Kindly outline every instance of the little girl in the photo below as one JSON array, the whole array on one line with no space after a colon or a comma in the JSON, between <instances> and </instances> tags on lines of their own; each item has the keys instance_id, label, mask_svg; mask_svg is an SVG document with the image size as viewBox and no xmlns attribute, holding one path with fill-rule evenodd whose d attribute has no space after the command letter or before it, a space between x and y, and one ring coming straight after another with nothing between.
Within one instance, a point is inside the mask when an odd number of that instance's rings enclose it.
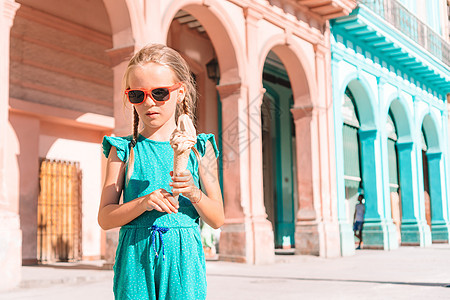
<instances>
[{"instance_id":1,"label":"little girl","mask_svg":"<svg viewBox=\"0 0 450 300\"><path fill-rule=\"evenodd\" d=\"M199 217L213 228L219 228L225 221L217 168L218 151L213 134L199 134L194 148L199 152L198 158L191 150L187 171L173 175L173 150L169 142L171 134L176 128L179 114L187 114L194 120L193 111L197 97L190 71L184 59L174 50L164 45L154 44L145 47L135 54L130 61L124 77L125 99L131 103L134 111L133 135L124 137L104 137L102 145L107 160L106 175L98 215L99 225L105 230L121 226L114 267L114 281L113 290L116 299L206 299L206 284L205 261L199 229ZM173 197L172 193L181 193L177 202ZM140 120L143 124L143 130L138 130ZM123 204L118 203L123 192Z\"/></svg>"}]
</instances>

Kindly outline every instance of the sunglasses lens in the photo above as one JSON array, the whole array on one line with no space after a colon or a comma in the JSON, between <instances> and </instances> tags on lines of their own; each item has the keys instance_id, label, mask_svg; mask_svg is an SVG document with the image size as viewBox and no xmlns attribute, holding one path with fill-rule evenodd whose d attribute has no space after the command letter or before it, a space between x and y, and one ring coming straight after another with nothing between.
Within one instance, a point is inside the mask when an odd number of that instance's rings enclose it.
<instances>
[{"instance_id":1,"label":"sunglasses lens","mask_svg":"<svg viewBox=\"0 0 450 300\"><path fill-rule=\"evenodd\" d=\"M137 104L143 102L145 98L145 94L143 91L139 90L132 90L128 92L128 97L130 102L134 104Z\"/></svg>"},{"instance_id":2,"label":"sunglasses lens","mask_svg":"<svg viewBox=\"0 0 450 300\"><path fill-rule=\"evenodd\" d=\"M151 91L152 95L152 96L155 100L160 101L165 101L169 99L170 91L166 88L158 88Z\"/></svg>"}]
</instances>

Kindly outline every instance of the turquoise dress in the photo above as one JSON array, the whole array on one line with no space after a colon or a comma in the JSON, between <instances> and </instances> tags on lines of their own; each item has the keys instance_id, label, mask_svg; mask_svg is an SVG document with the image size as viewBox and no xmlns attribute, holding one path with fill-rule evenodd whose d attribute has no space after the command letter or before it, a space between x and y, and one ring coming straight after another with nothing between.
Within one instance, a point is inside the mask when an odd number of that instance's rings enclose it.
<instances>
[{"instance_id":1,"label":"turquoise dress","mask_svg":"<svg viewBox=\"0 0 450 300\"><path fill-rule=\"evenodd\" d=\"M155 210L147 211L129 223L121 227L114 265L114 281L113 288L115 299L184 299L206 299L206 278L205 261L199 228L199 215L189 199L180 194L179 200L180 206L177 213L168 214L159 212ZM134 148L135 158L134 170L127 187L124 183L123 196L124 203L128 202L162 188L170 192L172 187L168 185L171 181L170 173L173 169L173 150L168 142L153 141L140 135ZM116 147L118 157L125 163L129 157L131 136L123 137L111 137L105 136L102 143L104 155L108 157L112 146ZM217 158L218 152L213 134L198 134L195 147L201 156L205 156L206 142L209 140L213 146ZM191 150L188 167L197 186L199 181L198 164L195 154Z\"/></svg>"}]
</instances>

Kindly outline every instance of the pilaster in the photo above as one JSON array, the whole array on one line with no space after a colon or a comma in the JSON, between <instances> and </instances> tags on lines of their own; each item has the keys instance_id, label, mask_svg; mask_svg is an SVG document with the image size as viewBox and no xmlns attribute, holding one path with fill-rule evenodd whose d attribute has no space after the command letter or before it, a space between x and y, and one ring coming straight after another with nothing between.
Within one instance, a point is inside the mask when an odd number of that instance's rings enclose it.
<instances>
[{"instance_id":1,"label":"pilaster","mask_svg":"<svg viewBox=\"0 0 450 300\"><path fill-rule=\"evenodd\" d=\"M442 153L427 153L427 157L429 169L430 195L431 201L431 228L432 242L443 243L448 243L449 239L449 224L446 215L445 187L444 183L445 181L443 161L443 157Z\"/></svg>"},{"instance_id":2,"label":"pilaster","mask_svg":"<svg viewBox=\"0 0 450 300\"><path fill-rule=\"evenodd\" d=\"M0 290L4 290L13 288L19 285L21 279L22 245L22 233L20 229L20 225L18 212L19 198L19 191L13 191L8 184L8 176L7 161L16 159L15 155L7 148L8 142L7 138L9 125L9 83L10 41L10 32L16 12L20 5L12 0L0 0L0 37L2 41L0 48L0 82L4 85L0 90L0 224L2 224L0 230L0 261L3 276L0 282Z\"/></svg>"},{"instance_id":3,"label":"pilaster","mask_svg":"<svg viewBox=\"0 0 450 300\"><path fill-rule=\"evenodd\" d=\"M394 230L396 230L391 221L392 226L387 222L385 214L385 206L383 194L382 179L383 179L382 172L381 158L379 155L380 139L378 130L374 129L368 130L360 130L359 135L361 146L361 160L362 178L365 200L365 207L366 207L364 220L363 235L364 248L368 248L390 250L392 246L397 244L397 237Z\"/></svg>"},{"instance_id":4,"label":"pilaster","mask_svg":"<svg viewBox=\"0 0 450 300\"><path fill-rule=\"evenodd\" d=\"M410 201L409 199L402 200L402 216L401 235L402 245L409 246L419 246L423 247L431 245L431 231L425 220L424 203L424 190L423 177L422 156L421 147L417 147L417 141L411 149L411 159L414 161L416 173L412 174L414 182L413 187L413 197ZM402 171L405 171L402 166Z\"/></svg>"},{"instance_id":5,"label":"pilaster","mask_svg":"<svg viewBox=\"0 0 450 300\"><path fill-rule=\"evenodd\" d=\"M115 122L114 133L117 136L124 136L132 134L132 126L133 122L132 115L132 107L126 102L124 102L123 79L129 60L133 56L135 49L135 45L130 45L122 47L116 48L108 50L107 53L110 59L110 64L113 71L113 91L114 113L114 118Z\"/></svg>"},{"instance_id":6,"label":"pilaster","mask_svg":"<svg viewBox=\"0 0 450 300\"><path fill-rule=\"evenodd\" d=\"M297 171L298 205L299 209L296 216L296 228L295 237L296 253L322 256L326 256L325 247L325 239L324 226L322 219L319 184L319 169L317 156L318 150L318 142L315 138L317 135L317 114L316 109L312 106L306 107L296 107L291 110L294 119L296 136L297 164L298 164Z\"/></svg>"},{"instance_id":7,"label":"pilaster","mask_svg":"<svg viewBox=\"0 0 450 300\"><path fill-rule=\"evenodd\" d=\"M130 104L124 104L123 77L127 68L128 63L133 54L135 49L134 44L129 46L115 48L108 50L107 53L110 59L110 64L113 71L113 91L114 117L115 123L113 133L117 136L126 136L132 134L132 110ZM117 248L120 228L114 228L105 232L105 260L104 267L112 269L115 261L115 253Z\"/></svg>"}]
</instances>

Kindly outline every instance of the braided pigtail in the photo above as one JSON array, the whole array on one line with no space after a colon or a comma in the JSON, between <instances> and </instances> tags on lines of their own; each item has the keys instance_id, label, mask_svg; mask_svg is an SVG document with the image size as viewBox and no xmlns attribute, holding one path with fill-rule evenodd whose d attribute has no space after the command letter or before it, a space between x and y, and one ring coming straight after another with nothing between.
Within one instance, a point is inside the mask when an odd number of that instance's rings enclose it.
<instances>
[{"instance_id":1,"label":"braided pigtail","mask_svg":"<svg viewBox=\"0 0 450 300\"><path fill-rule=\"evenodd\" d=\"M134 148L137 142L138 137L139 117L139 116L135 108L133 107L134 118L133 127L133 138L131 142L130 143L131 146L130 153L128 161L128 168L126 176L126 185L128 185L130 179L133 172L134 166Z\"/></svg>"}]
</instances>

